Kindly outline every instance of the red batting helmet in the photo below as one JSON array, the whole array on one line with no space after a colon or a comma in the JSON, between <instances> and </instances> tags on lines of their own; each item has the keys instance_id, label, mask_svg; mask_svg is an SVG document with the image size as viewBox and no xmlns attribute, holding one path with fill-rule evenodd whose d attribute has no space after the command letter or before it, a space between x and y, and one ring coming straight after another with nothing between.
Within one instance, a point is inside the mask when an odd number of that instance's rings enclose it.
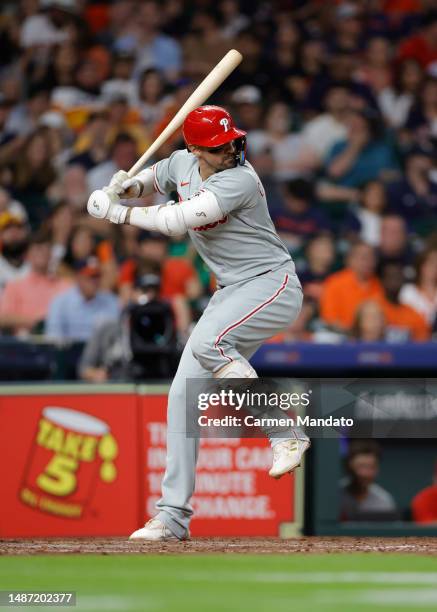
<instances>
[{"instance_id":1,"label":"red batting helmet","mask_svg":"<svg viewBox=\"0 0 437 612\"><path fill-rule=\"evenodd\" d=\"M226 143L246 136L246 132L235 127L232 117L223 107L209 105L199 107L188 114L183 125L183 133L185 141L187 145L194 145L211 148L220 146Z\"/></svg>"}]
</instances>

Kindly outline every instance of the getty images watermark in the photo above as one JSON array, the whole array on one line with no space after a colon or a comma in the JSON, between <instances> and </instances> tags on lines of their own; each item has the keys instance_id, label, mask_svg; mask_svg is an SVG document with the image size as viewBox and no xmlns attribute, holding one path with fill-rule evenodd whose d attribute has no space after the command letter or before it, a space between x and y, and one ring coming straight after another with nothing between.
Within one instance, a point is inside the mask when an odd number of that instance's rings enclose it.
<instances>
[{"instance_id":1,"label":"getty images watermark","mask_svg":"<svg viewBox=\"0 0 437 612\"><path fill-rule=\"evenodd\" d=\"M230 389L222 389L218 392L204 393L199 393L197 405L199 411L207 411L211 408L219 407L233 409L238 413L242 411L251 411L251 413L240 416L229 414L219 417L213 417L206 414L200 414L197 420L199 427L239 427L243 425L247 427L309 427L313 426L322 427L353 427L353 419L344 417L336 418L331 415L326 417L314 418L308 414L291 416L279 415L271 415L272 408L279 408L283 413L298 408L305 408L310 407L311 389L305 392L262 392L249 390L241 391Z\"/></svg>"},{"instance_id":2,"label":"getty images watermark","mask_svg":"<svg viewBox=\"0 0 437 612\"><path fill-rule=\"evenodd\" d=\"M259 378L250 379L188 379L186 389L186 414L181 416L177 427L184 427L188 437L226 438L271 436L289 438L291 429L305 431L310 437L335 438L342 436L361 438L437 438L437 379L349 379Z\"/></svg>"}]
</instances>

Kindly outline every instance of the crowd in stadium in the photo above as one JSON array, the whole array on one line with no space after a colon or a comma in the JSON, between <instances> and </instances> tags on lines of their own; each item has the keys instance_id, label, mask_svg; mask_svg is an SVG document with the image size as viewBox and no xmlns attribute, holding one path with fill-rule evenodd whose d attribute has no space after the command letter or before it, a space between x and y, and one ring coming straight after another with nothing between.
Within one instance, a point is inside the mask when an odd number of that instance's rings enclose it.
<instances>
[{"instance_id":1,"label":"crowd in stadium","mask_svg":"<svg viewBox=\"0 0 437 612\"><path fill-rule=\"evenodd\" d=\"M245 60L210 100L231 110L236 124L247 132L248 158L262 178L274 224L293 257L304 289L304 306L296 322L273 341L370 342L428 341L437 335L437 14L434 0L361 0L342 2L307 1L169 0L25 0L3 3L0 26L0 326L3 335L45 334L56 339L88 341L103 320L117 320L123 308L131 301L144 274L159 277L160 297L173 307L179 339L183 342L214 288L214 281L186 238L173 240L128 226L100 222L85 214L88 193L107 184L116 169L128 170L159 133L197 85L231 47L240 50ZM160 149L158 159L185 145L179 132ZM143 204L163 202L170 198L158 194Z\"/></svg>"}]
</instances>

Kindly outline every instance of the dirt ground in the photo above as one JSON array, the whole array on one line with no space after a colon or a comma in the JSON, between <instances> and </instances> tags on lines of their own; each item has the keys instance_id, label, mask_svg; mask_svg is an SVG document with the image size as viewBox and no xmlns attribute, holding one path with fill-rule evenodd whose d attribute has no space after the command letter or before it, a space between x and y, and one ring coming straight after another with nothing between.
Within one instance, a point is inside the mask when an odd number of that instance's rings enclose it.
<instances>
[{"instance_id":1,"label":"dirt ground","mask_svg":"<svg viewBox=\"0 0 437 612\"><path fill-rule=\"evenodd\" d=\"M131 542L123 538L88 538L66 539L20 539L0 540L0 555L80 554L195 554L239 554L243 553L262 554L272 553L277 554L304 553L315 554L371 552L416 554L425 555L437 555L437 538L425 537L382 538L358 537L304 537L295 539L263 538L199 538L184 542L175 541L161 542Z\"/></svg>"}]
</instances>

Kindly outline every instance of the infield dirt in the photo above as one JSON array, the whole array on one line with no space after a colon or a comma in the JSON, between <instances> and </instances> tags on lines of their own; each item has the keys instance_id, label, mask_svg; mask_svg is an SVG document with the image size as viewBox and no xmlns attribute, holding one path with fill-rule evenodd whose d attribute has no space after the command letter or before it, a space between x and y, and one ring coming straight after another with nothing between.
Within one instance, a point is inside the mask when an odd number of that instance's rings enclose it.
<instances>
[{"instance_id":1,"label":"infield dirt","mask_svg":"<svg viewBox=\"0 0 437 612\"><path fill-rule=\"evenodd\" d=\"M188 555L207 554L293 554L297 553L312 554L353 553L398 553L437 556L437 538L426 537L422 538L412 537L395 538L345 537L303 537L292 539L266 538L199 538L184 542L175 541L161 542L131 542L123 538L37 539L18 539L0 540L0 555L11 555L96 554L108 555L115 554L184 554Z\"/></svg>"}]
</instances>

